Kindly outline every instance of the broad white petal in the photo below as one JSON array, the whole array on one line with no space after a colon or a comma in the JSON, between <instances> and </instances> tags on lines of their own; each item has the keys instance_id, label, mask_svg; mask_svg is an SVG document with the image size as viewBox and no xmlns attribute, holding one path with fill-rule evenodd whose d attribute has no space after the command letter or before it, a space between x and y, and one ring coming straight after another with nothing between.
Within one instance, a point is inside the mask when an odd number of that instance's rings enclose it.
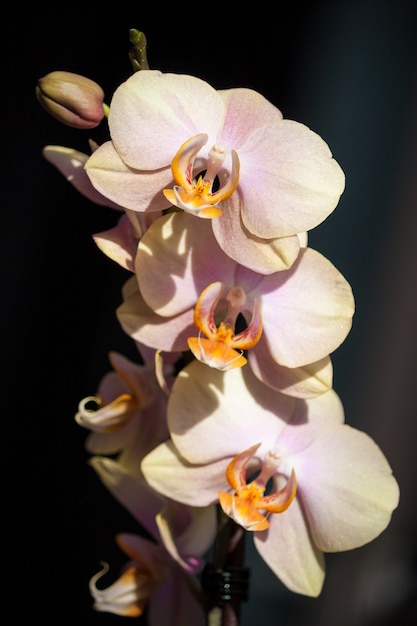
<instances>
[{"instance_id":1,"label":"broad white petal","mask_svg":"<svg viewBox=\"0 0 417 626\"><path fill-rule=\"evenodd\" d=\"M135 264L140 289L147 304L157 313L162 316L172 316L194 307L201 292L209 285L218 280L226 282L233 281L235 264L219 247L214 237L209 220L203 220L182 212L169 214L155 221L142 238L138 248Z\"/></svg>"},{"instance_id":2,"label":"broad white petal","mask_svg":"<svg viewBox=\"0 0 417 626\"><path fill-rule=\"evenodd\" d=\"M350 284L331 262L318 252L310 248L303 248L290 270L266 276L256 290L261 303L264 332L263 336L269 347L269 351L276 362L290 368L299 367L322 359L338 348L345 339L351 328L354 311L354 298Z\"/></svg>"},{"instance_id":3,"label":"broad white petal","mask_svg":"<svg viewBox=\"0 0 417 626\"><path fill-rule=\"evenodd\" d=\"M393 510L397 507L399 499L399 488L388 462L377 444L367 434L344 424L324 432L313 441L312 445L293 457L299 487L316 544L326 552L342 551L359 547L376 538L389 524Z\"/></svg>"},{"instance_id":4,"label":"broad white petal","mask_svg":"<svg viewBox=\"0 0 417 626\"><path fill-rule=\"evenodd\" d=\"M325 576L325 568L324 555L315 545L309 530L307 520L303 511L299 497L297 496L289 507L283 514L276 514L269 517L270 527L267 531L255 532L254 537L255 547L263 559L271 569L287 588L294 592L308 596L315 597L320 594Z\"/></svg>"},{"instance_id":5,"label":"broad white petal","mask_svg":"<svg viewBox=\"0 0 417 626\"><path fill-rule=\"evenodd\" d=\"M139 212L150 211L160 211L167 208L169 204L162 193L163 189L173 184L172 174L170 164L160 170L152 172L135 170L127 166L116 151L113 145L110 141L101 145L89 158L85 164L85 169L89 179L96 190L104 196L124 208Z\"/></svg>"},{"instance_id":6,"label":"broad white petal","mask_svg":"<svg viewBox=\"0 0 417 626\"><path fill-rule=\"evenodd\" d=\"M295 399L271 389L262 384L247 367L222 372L195 361L182 370L174 383L168 403L167 416L172 439L180 452L190 463L209 463L221 458L231 458L259 442L264 442L270 446L291 418L295 405Z\"/></svg>"},{"instance_id":7,"label":"broad white petal","mask_svg":"<svg viewBox=\"0 0 417 626\"><path fill-rule=\"evenodd\" d=\"M296 368L290 368L280 365L272 358L267 345L262 336L257 345L249 351L248 358L249 365L256 376L263 382L270 387L279 391L295 397L303 398L307 398L316 396L326 392L332 387L333 373L333 369L331 360L329 356L325 357L318 361Z\"/></svg>"},{"instance_id":8,"label":"broad white petal","mask_svg":"<svg viewBox=\"0 0 417 626\"><path fill-rule=\"evenodd\" d=\"M218 491L230 489L226 477L226 469L229 459L222 459L211 464L197 465L192 465L179 455L173 444L169 441L158 446L145 457L141 464L142 471L149 485L161 494L178 501L193 506L207 506L218 501Z\"/></svg>"},{"instance_id":9,"label":"broad white petal","mask_svg":"<svg viewBox=\"0 0 417 626\"><path fill-rule=\"evenodd\" d=\"M129 290L124 292L124 302L117 308L116 313L118 319L125 332L136 341L152 348L170 352L180 352L188 349L187 338L194 335L196 331L192 308L174 317L163 317L153 312L151 308L147 305L138 289L136 276L134 276L134 283L129 282Z\"/></svg>"},{"instance_id":10,"label":"broad white petal","mask_svg":"<svg viewBox=\"0 0 417 626\"><path fill-rule=\"evenodd\" d=\"M265 125L274 124L282 120L282 113L270 102L262 95L254 90L243 88L232 88L234 89L220 90L218 93L223 100L226 106L226 113L221 138L237 151L244 143L249 135L258 128Z\"/></svg>"},{"instance_id":11,"label":"broad white petal","mask_svg":"<svg viewBox=\"0 0 417 626\"><path fill-rule=\"evenodd\" d=\"M240 211L241 201L239 194L235 192L231 198L222 203L223 215L211 221L213 232L220 247L224 252L238 263L260 274L268 274L289 269L297 257L300 247L300 238L295 234L287 237L269 238L261 238L249 232L242 220Z\"/></svg>"},{"instance_id":12,"label":"broad white petal","mask_svg":"<svg viewBox=\"0 0 417 626\"><path fill-rule=\"evenodd\" d=\"M241 165L239 192L242 198L242 219L247 229L253 234L261 238L282 237L310 230L322 222L335 208L344 189L345 177L337 161L333 158L329 147L321 137L303 124L290 120L285 120L259 128L252 133L238 152Z\"/></svg>"},{"instance_id":13,"label":"broad white petal","mask_svg":"<svg viewBox=\"0 0 417 626\"><path fill-rule=\"evenodd\" d=\"M170 166L172 159L182 144L191 137L201 133L207 133L214 144L216 139L217 131L222 125L225 109L223 102L214 88L204 81L194 76L166 73L155 70L148 70L143 72L136 72L117 88L113 96L110 107L109 124L110 133L116 149L122 160L132 168L144 170L154 170Z\"/></svg>"}]
</instances>

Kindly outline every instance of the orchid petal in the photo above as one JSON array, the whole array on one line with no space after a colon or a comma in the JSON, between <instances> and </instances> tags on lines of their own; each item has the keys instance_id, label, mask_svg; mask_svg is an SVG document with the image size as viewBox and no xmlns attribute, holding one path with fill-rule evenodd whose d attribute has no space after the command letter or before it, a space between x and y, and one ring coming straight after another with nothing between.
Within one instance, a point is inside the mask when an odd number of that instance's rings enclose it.
<instances>
[{"instance_id":1,"label":"orchid petal","mask_svg":"<svg viewBox=\"0 0 417 626\"><path fill-rule=\"evenodd\" d=\"M324 432L314 440L309 448L304 450L296 469L299 483L303 485L302 495L315 542L323 550L328 552L347 550L359 547L376 538L388 525L399 500L399 488L386 459L377 444L366 434L347 425Z\"/></svg>"},{"instance_id":2,"label":"orchid petal","mask_svg":"<svg viewBox=\"0 0 417 626\"><path fill-rule=\"evenodd\" d=\"M151 308L147 305L138 289L135 275L131 284L133 289L131 294L116 310L117 317L124 331L135 340L149 347L169 352L180 352L188 349L187 338L195 333L195 327L193 321L193 309L186 311L175 317L169 318L162 317L153 312Z\"/></svg>"},{"instance_id":3,"label":"orchid petal","mask_svg":"<svg viewBox=\"0 0 417 626\"><path fill-rule=\"evenodd\" d=\"M184 213L173 213L156 220L143 236L139 245L136 260L136 271L141 292L148 305L158 314L164 316L177 315L190 307L194 307L200 293L208 285L216 281L220 275L224 282L233 282L235 263L220 249L213 235L210 222L202 221ZM159 289L154 289L157 282Z\"/></svg>"},{"instance_id":4,"label":"orchid petal","mask_svg":"<svg viewBox=\"0 0 417 626\"><path fill-rule=\"evenodd\" d=\"M320 360L338 348L350 331L354 309L354 299L350 284L328 259L315 250L309 248L301 250L297 259L290 270L273 274L265 277L257 291L267 294L267 298L261 298L264 334L272 357L280 364L290 368L299 367Z\"/></svg>"},{"instance_id":5,"label":"orchid petal","mask_svg":"<svg viewBox=\"0 0 417 626\"><path fill-rule=\"evenodd\" d=\"M85 163L85 169L90 180L95 189L104 196L124 208L140 212L147 211L151 212L160 211L168 207L168 203L162 192L165 187L172 185L172 175L170 164L156 172L141 171L130 168L123 161L111 142L107 142L98 147Z\"/></svg>"},{"instance_id":6,"label":"orchid petal","mask_svg":"<svg viewBox=\"0 0 417 626\"><path fill-rule=\"evenodd\" d=\"M259 127L276 123L281 121L283 117L281 111L265 98L264 96L253 90L244 88L232 88L234 89L220 90L218 93L221 97L225 105L226 114L223 126L223 132L222 137L229 145L234 145L236 150L239 150L246 140L247 137Z\"/></svg>"},{"instance_id":7,"label":"orchid petal","mask_svg":"<svg viewBox=\"0 0 417 626\"><path fill-rule=\"evenodd\" d=\"M297 496L289 508L283 514L269 516L270 528L266 531L254 534L255 547L262 558L284 585L293 592L316 598L320 593L323 585L325 574L325 568L324 555L315 545L310 534L303 510Z\"/></svg>"},{"instance_id":8,"label":"orchid petal","mask_svg":"<svg viewBox=\"0 0 417 626\"><path fill-rule=\"evenodd\" d=\"M215 507L191 508L170 500L156 517L156 521L163 545L173 559L181 566L183 570L191 574L195 574L201 571L204 565L204 560L200 557L210 548L216 532L216 516ZM186 515L188 523L180 533L174 531L174 527L178 526L178 518L181 514Z\"/></svg>"},{"instance_id":9,"label":"orchid petal","mask_svg":"<svg viewBox=\"0 0 417 626\"><path fill-rule=\"evenodd\" d=\"M223 214L220 219L211 222L214 235L221 249L227 252L228 256L238 263L258 273L267 274L289 269L297 257L300 247L300 239L294 234L288 237L270 238L260 238L250 233L241 220L239 195L235 194L222 204Z\"/></svg>"},{"instance_id":10,"label":"orchid petal","mask_svg":"<svg viewBox=\"0 0 417 626\"><path fill-rule=\"evenodd\" d=\"M94 600L94 609L99 612L107 612L125 617L138 617L142 615L147 604L152 591L152 587L148 585L145 593L144 584L144 576L143 572L133 565L126 569L118 579L106 589L98 589L96 584L99 579L108 572L109 568L107 564L104 564L101 570L94 576L90 580L89 585L90 593Z\"/></svg>"},{"instance_id":11,"label":"orchid petal","mask_svg":"<svg viewBox=\"0 0 417 626\"><path fill-rule=\"evenodd\" d=\"M261 238L273 238L287 236L310 230L322 222L335 208L344 189L345 181L344 174L339 165L333 158L329 147L320 136L301 123L285 119L277 123L263 126L251 133L239 151L242 175L240 181L239 192L245 199L242 209L242 220L249 232Z\"/></svg>"},{"instance_id":12,"label":"orchid petal","mask_svg":"<svg viewBox=\"0 0 417 626\"><path fill-rule=\"evenodd\" d=\"M110 134L117 150L124 162L134 169L147 170L156 170L170 165L173 157L180 146L191 137L205 131L213 140L223 120L225 111L224 104L214 88L204 81L196 77L176 74L164 73L157 70L148 70L144 72L136 72L116 89L111 102L109 120Z\"/></svg>"},{"instance_id":13,"label":"orchid petal","mask_svg":"<svg viewBox=\"0 0 417 626\"><path fill-rule=\"evenodd\" d=\"M229 486L225 475L228 459L222 459L210 464L193 465L181 457L171 441L159 445L143 458L141 465L142 471L149 485L159 493L179 502L193 506L208 506L218 501L218 490L227 490Z\"/></svg>"},{"instance_id":14,"label":"orchid petal","mask_svg":"<svg viewBox=\"0 0 417 626\"><path fill-rule=\"evenodd\" d=\"M133 229L131 221L127 215L123 213L117 225L111 229L94 234L93 238L98 248L108 257L117 263L122 267L134 273L134 261L136 254L138 242L139 239Z\"/></svg>"},{"instance_id":15,"label":"orchid petal","mask_svg":"<svg viewBox=\"0 0 417 626\"><path fill-rule=\"evenodd\" d=\"M75 414L75 419L80 426L87 428L100 433L111 433L116 431L130 419L133 410L136 410L136 402L130 394L122 394L113 400L112 402L101 407L101 401L99 397L95 396L90 396L82 400L79 404L79 411ZM89 403L94 401L97 407L95 410L88 408Z\"/></svg>"},{"instance_id":16,"label":"orchid petal","mask_svg":"<svg viewBox=\"0 0 417 626\"><path fill-rule=\"evenodd\" d=\"M291 416L295 406L295 399L277 392L263 385L250 371L247 367L221 372L195 361L185 367L179 374L175 382L168 402L167 417L172 439L179 451L189 462L199 464L210 463L220 458L225 459L236 456L237 451L247 449L260 440L260 432L263 440L274 441ZM205 445L201 446L203 440Z\"/></svg>"},{"instance_id":17,"label":"orchid petal","mask_svg":"<svg viewBox=\"0 0 417 626\"><path fill-rule=\"evenodd\" d=\"M272 388L295 397L306 398L317 396L331 389L333 378L333 369L331 358L327 356L320 360L297 368L288 368L277 363L272 357L270 353L265 339L261 338L257 345L249 352L248 359L251 369L256 376L264 383Z\"/></svg>"}]
</instances>

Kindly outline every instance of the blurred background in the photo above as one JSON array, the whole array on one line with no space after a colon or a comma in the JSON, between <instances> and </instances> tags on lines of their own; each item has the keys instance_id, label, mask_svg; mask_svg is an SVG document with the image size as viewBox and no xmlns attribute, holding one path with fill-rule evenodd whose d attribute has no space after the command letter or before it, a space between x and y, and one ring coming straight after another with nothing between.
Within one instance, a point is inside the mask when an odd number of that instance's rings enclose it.
<instances>
[{"instance_id":1,"label":"blurred background","mask_svg":"<svg viewBox=\"0 0 417 626\"><path fill-rule=\"evenodd\" d=\"M307 125L324 137L346 174L346 189L335 212L310 235L310 245L326 255L352 284L357 308L351 333L333 357L335 387L344 402L347 422L371 435L382 448L401 487L401 501L386 532L365 548L326 557L327 577L319 599L306 598L289 593L258 558L248 540L248 564L256 563L249 600L242 608L242 626L258 623L280 626L413 626L417 624L417 219L417 5L414 1L324 0L272 9L262 2L248 8L225 5L171 7L119 5L106 14L72 5L51 11L36 6L27 13L15 5L3 27L14 41L4 52L3 123L2 200L4 220L1 230L2 341L3 499L5 566L3 573L11 587L3 598L9 606L9 623L34 617L46 624L86 623L104 626L121 624L128 619L94 612L87 584L102 560L109 562L114 573L125 560L112 540L117 531L136 532L135 522L107 493L88 464L83 447L86 434L73 419L80 399L95 392L101 376L110 369L107 356L110 349L136 358L131 341L124 336L114 315L127 274L98 251L90 235L115 225L114 212L88 203L40 154L46 144L58 144L88 152L88 138L100 141L100 131L75 131L51 119L35 100L36 80L55 69L87 75L103 87L108 103L115 88L131 74L129 29L143 30L148 40L148 59L152 69L197 75L217 88L248 87L259 91L289 117Z\"/></svg>"}]
</instances>

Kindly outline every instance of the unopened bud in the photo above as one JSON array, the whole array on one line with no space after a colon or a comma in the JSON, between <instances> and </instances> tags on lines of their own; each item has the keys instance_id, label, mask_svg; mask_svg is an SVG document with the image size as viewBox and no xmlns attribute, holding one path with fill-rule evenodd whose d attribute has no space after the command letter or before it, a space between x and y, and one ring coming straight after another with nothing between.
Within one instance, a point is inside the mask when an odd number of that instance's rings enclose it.
<instances>
[{"instance_id":1,"label":"unopened bud","mask_svg":"<svg viewBox=\"0 0 417 626\"><path fill-rule=\"evenodd\" d=\"M105 114L104 93L101 87L93 81L83 76L73 73L62 71L54 71L39 79L36 89L36 96L39 102L48 113L59 121L69 126L80 129L94 128L99 125Z\"/></svg>"}]
</instances>

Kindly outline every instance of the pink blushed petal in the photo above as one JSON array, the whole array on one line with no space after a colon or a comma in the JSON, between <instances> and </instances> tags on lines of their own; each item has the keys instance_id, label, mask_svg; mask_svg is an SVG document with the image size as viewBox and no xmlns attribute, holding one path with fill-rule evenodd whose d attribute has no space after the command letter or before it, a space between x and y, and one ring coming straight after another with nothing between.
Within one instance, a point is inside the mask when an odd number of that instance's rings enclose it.
<instances>
[{"instance_id":1,"label":"pink blushed petal","mask_svg":"<svg viewBox=\"0 0 417 626\"><path fill-rule=\"evenodd\" d=\"M297 368L288 368L277 363L273 358L269 351L265 340L261 338L257 345L249 352L248 357L249 364L253 372L263 383L276 390L298 398L307 398L316 396L326 392L332 387L333 375L333 369L331 358L327 356L320 360Z\"/></svg>"},{"instance_id":2,"label":"pink blushed petal","mask_svg":"<svg viewBox=\"0 0 417 626\"><path fill-rule=\"evenodd\" d=\"M176 315L195 305L202 290L221 276L223 281L233 283L235 264L219 247L213 235L210 222L181 212L169 214L155 221L143 236L139 245L135 265L140 289L147 304L157 313L162 316Z\"/></svg>"},{"instance_id":3,"label":"pink blushed petal","mask_svg":"<svg viewBox=\"0 0 417 626\"><path fill-rule=\"evenodd\" d=\"M354 298L350 284L327 258L311 248L305 248L300 251L297 260L288 272L281 272L266 276L257 289L258 294L263 292L266 296L260 297L263 315L264 338L268 345L269 352L276 362L290 368L296 368L322 359L337 349L347 336L351 328L354 311Z\"/></svg>"},{"instance_id":4,"label":"pink blushed petal","mask_svg":"<svg viewBox=\"0 0 417 626\"><path fill-rule=\"evenodd\" d=\"M138 408L143 409L150 405L156 394L154 384L153 373L150 368L132 361L116 351L109 352L109 360L113 368L117 373L121 380L123 380L127 387L132 393L136 401Z\"/></svg>"},{"instance_id":5,"label":"pink blushed petal","mask_svg":"<svg viewBox=\"0 0 417 626\"><path fill-rule=\"evenodd\" d=\"M239 151L241 166L240 194L243 199L242 208L242 220L249 232L258 237L283 237L310 230L322 222L335 208L344 189L345 181L344 174L339 165L332 157L329 147L321 137L302 124L291 120L282 120L280 122L262 127L253 132Z\"/></svg>"},{"instance_id":6,"label":"pink blushed petal","mask_svg":"<svg viewBox=\"0 0 417 626\"><path fill-rule=\"evenodd\" d=\"M397 507L399 499L399 488L388 462L377 444L366 434L347 425L323 432L294 462L305 508L316 544L324 551L329 552L343 551L359 547L375 539L389 524L393 510Z\"/></svg>"},{"instance_id":7,"label":"pink blushed petal","mask_svg":"<svg viewBox=\"0 0 417 626\"><path fill-rule=\"evenodd\" d=\"M283 453L281 470L289 473L294 469L300 486L299 463L302 459L303 451L309 448L318 437L325 431L340 427L344 422L344 409L340 398L334 389L330 390L318 396L300 401L296 401L294 410L291 418L280 434L280 447Z\"/></svg>"},{"instance_id":8,"label":"pink blushed petal","mask_svg":"<svg viewBox=\"0 0 417 626\"><path fill-rule=\"evenodd\" d=\"M169 318L160 316L153 312L151 308L147 305L139 291L137 285L136 276L132 277L134 289L129 296L125 297L124 301L116 310L117 317L124 331L136 341L154 349L158 349L168 352L180 352L188 349L187 338L195 333L194 316L192 308L180 314Z\"/></svg>"},{"instance_id":9,"label":"pink blushed petal","mask_svg":"<svg viewBox=\"0 0 417 626\"><path fill-rule=\"evenodd\" d=\"M261 274L268 274L289 269L296 259L300 249L300 240L296 235L278 238L259 238L250 233L242 222L240 212L240 200L237 192L231 198L222 203L223 211L221 218L212 221L212 229L219 246L228 256L241 265Z\"/></svg>"},{"instance_id":10,"label":"pink blushed petal","mask_svg":"<svg viewBox=\"0 0 417 626\"><path fill-rule=\"evenodd\" d=\"M224 104L214 88L199 78L186 75L165 73L155 70L135 73L116 89L111 102L109 120L110 133L116 149L124 161L131 167L137 169L156 170L170 165L173 158L180 146L191 137L200 133L207 133L214 141L218 130L222 125L225 109Z\"/></svg>"},{"instance_id":11,"label":"pink blushed petal","mask_svg":"<svg viewBox=\"0 0 417 626\"><path fill-rule=\"evenodd\" d=\"M147 211L151 212L158 211L168 208L169 204L163 194L163 189L172 185L172 174L170 164L156 172L141 171L130 168L122 160L111 142L105 142L89 157L84 166L91 183L98 192L113 202L126 209L141 212Z\"/></svg>"},{"instance_id":12,"label":"pink blushed petal","mask_svg":"<svg viewBox=\"0 0 417 626\"><path fill-rule=\"evenodd\" d=\"M236 88L234 89L222 90L218 92L226 106L226 115L222 133L222 137L228 144L233 145L236 150L240 148L250 134L258 128L265 125L274 124L282 120L282 113L262 95L253 90L242 88Z\"/></svg>"},{"instance_id":13,"label":"pink blushed petal","mask_svg":"<svg viewBox=\"0 0 417 626\"><path fill-rule=\"evenodd\" d=\"M324 555L315 545L308 528L308 524L299 499L297 496L290 506L283 514L269 516L270 526L269 530L255 534L254 541L257 551L276 576L280 579L287 588L296 593L316 598L321 592L325 576L325 568Z\"/></svg>"},{"instance_id":14,"label":"pink blushed petal","mask_svg":"<svg viewBox=\"0 0 417 626\"><path fill-rule=\"evenodd\" d=\"M247 366L222 372L195 361L184 368L177 377L168 402L167 415L171 436L180 453L191 463L210 463L220 458L230 460L241 451L247 449L261 440L267 442L274 441L290 419L295 405L295 399L278 393L262 384L251 372ZM203 440L205 445L200 445Z\"/></svg>"},{"instance_id":15,"label":"pink blushed petal","mask_svg":"<svg viewBox=\"0 0 417 626\"><path fill-rule=\"evenodd\" d=\"M182 558L178 551L172 532L172 530L163 514L159 513L156 517L156 520L163 545L170 555L182 568L190 573L196 573L202 569L203 565L202 560L195 560L195 571L191 568L189 566L188 562Z\"/></svg>"},{"instance_id":16,"label":"pink blushed petal","mask_svg":"<svg viewBox=\"0 0 417 626\"><path fill-rule=\"evenodd\" d=\"M134 231L130 220L126 214L123 214L118 223L114 228L94 234L93 238L97 246L104 254L124 268L134 273L134 259L137 251L138 239Z\"/></svg>"},{"instance_id":17,"label":"pink blushed petal","mask_svg":"<svg viewBox=\"0 0 417 626\"><path fill-rule=\"evenodd\" d=\"M166 564L169 560L160 545L138 535L127 533L119 533L116 537L116 542L119 548L133 561L147 570L156 577L160 570L160 566Z\"/></svg>"},{"instance_id":18,"label":"pink blushed petal","mask_svg":"<svg viewBox=\"0 0 417 626\"><path fill-rule=\"evenodd\" d=\"M184 570L191 574L195 574L202 570L204 563L202 557L210 548L215 537L217 520L215 506L195 508L180 504L169 499L166 505L156 517L156 520L162 543L171 556ZM178 533L178 518L182 513L182 517L187 516L187 525Z\"/></svg>"},{"instance_id":19,"label":"pink blushed petal","mask_svg":"<svg viewBox=\"0 0 417 626\"><path fill-rule=\"evenodd\" d=\"M228 489L226 474L227 459L222 459L213 463L201 465L192 465L182 458L171 442L169 441L158 446L147 455L146 455L141 464L142 471L149 485L157 492L176 501L193 506L206 506L217 502L219 489L224 490Z\"/></svg>"},{"instance_id":20,"label":"pink blushed petal","mask_svg":"<svg viewBox=\"0 0 417 626\"><path fill-rule=\"evenodd\" d=\"M188 555L187 561L192 568L197 567L197 563L193 563L193 559L192 555L205 555L213 544L217 531L217 509L216 505L202 507L187 507L190 514L190 522L177 538L177 544L181 552Z\"/></svg>"}]
</instances>

